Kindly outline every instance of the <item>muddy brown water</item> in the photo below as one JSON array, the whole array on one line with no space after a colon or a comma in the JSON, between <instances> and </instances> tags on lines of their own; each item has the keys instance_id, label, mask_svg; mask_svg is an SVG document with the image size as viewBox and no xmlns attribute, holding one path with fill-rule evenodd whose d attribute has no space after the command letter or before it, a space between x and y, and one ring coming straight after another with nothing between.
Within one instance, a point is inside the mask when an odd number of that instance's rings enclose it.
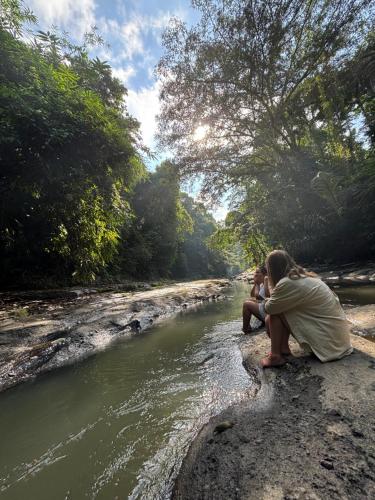
<instances>
[{"instance_id":1,"label":"muddy brown water","mask_svg":"<svg viewBox=\"0 0 375 500\"><path fill-rule=\"evenodd\" d=\"M0 395L0 427L2 431L0 454L0 498L12 500L26 499L31 500L96 498L101 499L165 499L169 496L177 470L190 443L202 425L212 416L234 403L246 398L251 391L251 382L243 367L238 344L242 334L240 318L241 305L249 290L248 285L238 284L230 292L232 299L190 309L174 318L131 339L120 341L106 350L78 364L55 371ZM345 304L375 303L375 287L353 287L336 291Z\"/></svg>"}]
</instances>

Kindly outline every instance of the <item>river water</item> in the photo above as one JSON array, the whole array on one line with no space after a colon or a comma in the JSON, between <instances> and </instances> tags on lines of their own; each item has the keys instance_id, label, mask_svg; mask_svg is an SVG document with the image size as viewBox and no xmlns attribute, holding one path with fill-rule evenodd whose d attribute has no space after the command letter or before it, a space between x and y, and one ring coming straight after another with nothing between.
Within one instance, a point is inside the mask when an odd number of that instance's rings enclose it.
<instances>
[{"instance_id":1,"label":"river water","mask_svg":"<svg viewBox=\"0 0 375 500\"><path fill-rule=\"evenodd\" d=\"M241 333L240 315L242 302L249 290L248 286L239 284L230 291L232 299L195 307L131 339L120 341L108 349L78 364L55 371L0 395L0 427L2 431L0 461L0 497L6 499L22 499L35 500L95 498L99 499L128 498L165 499L169 495L177 469L191 441L204 422L231 404L245 398L251 389L251 382L243 367L238 344Z\"/></svg>"},{"instance_id":2,"label":"river water","mask_svg":"<svg viewBox=\"0 0 375 500\"><path fill-rule=\"evenodd\" d=\"M240 317L242 302L249 291L249 286L239 284L230 290L232 297L228 300L198 306L130 339L125 339L78 364L54 371L31 382L0 394L0 426L1 432L0 465L0 498L12 500L106 499L165 499L169 496L177 470L192 440L202 425L211 417L230 405L247 397L251 390L251 382L243 367L238 345L242 335ZM335 290L343 303L348 305L375 303L375 286Z\"/></svg>"}]
</instances>

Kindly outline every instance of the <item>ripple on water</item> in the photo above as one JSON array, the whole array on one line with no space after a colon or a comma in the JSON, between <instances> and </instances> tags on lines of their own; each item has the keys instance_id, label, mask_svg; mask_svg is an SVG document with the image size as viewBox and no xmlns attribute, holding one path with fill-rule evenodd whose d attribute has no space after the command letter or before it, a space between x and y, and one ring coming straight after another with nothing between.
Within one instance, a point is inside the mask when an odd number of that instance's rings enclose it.
<instances>
[{"instance_id":1,"label":"ripple on water","mask_svg":"<svg viewBox=\"0 0 375 500\"><path fill-rule=\"evenodd\" d=\"M241 326L238 317L240 298L238 304L227 302L207 305L193 313L187 312L147 333L122 342L80 364L55 373L19 390L17 398L8 398L5 414L27 414L33 430L32 435L21 418L10 419L0 415L0 423L5 429L13 425L11 442L4 436L5 446L12 447L12 454L5 463L0 460L1 489L6 489L9 500L21 498L49 500L48 491L52 486L58 498L133 498L168 498L177 472L190 443L203 424L226 407L247 397L251 382L242 365L242 359L238 346ZM22 441L26 436L28 443L26 451Z\"/></svg>"}]
</instances>

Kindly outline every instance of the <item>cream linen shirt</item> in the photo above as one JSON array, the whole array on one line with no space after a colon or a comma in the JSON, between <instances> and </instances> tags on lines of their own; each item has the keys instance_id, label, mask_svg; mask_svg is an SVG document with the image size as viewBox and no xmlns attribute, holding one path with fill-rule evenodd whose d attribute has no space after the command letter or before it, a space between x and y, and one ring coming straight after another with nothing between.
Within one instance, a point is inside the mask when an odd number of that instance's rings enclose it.
<instances>
[{"instance_id":1,"label":"cream linen shirt","mask_svg":"<svg viewBox=\"0 0 375 500\"><path fill-rule=\"evenodd\" d=\"M265 309L267 314L279 314L283 313L290 327L292 334L302 347L313 352L322 362L339 359L351 353L353 349L350 342L350 329L343 310L337 297L324 282L317 278L308 277L296 279L285 277L279 281L273 290L270 299L266 300Z\"/></svg>"}]
</instances>

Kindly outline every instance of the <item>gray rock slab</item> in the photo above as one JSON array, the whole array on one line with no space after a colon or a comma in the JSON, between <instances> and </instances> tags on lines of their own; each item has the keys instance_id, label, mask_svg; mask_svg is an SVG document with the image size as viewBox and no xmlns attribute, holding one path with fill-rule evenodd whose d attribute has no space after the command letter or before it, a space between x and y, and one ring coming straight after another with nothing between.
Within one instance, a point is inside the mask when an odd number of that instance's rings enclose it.
<instances>
[{"instance_id":1,"label":"gray rock slab","mask_svg":"<svg viewBox=\"0 0 375 500\"><path fill-rule=\"evenodd\" d=\"M354 499L375 498L375 445L373 437L375 426L375 343L352 335L354 353L342 360L323 364L317 358L305 355L294 342L291 347L295 357L283 367L265 370L259 369L259 361L269 350L269 340L264 333L243 340L241 348L246 369L254 381L255 398L243 404L230 408L211 420L202 430L191 446L179 473L173 493L173 498L182 500L205 499L244 499L248 500L293 499ZM214 432L215 427L224 421L232 422L232 426L219 434Z\"/></svg>"},{"instance_id":2,"label":"gray rock slab","mask_svg":"<svg viewBox=\"0 0 375 500\"><path fill-rule=\"evenodd\" d=\"M112 292L88 295L78 300L66 302L40 303L35 308L33 303L10 305L1 309L0 314L0 392L47 371L78 361L105 348L121 337L134 335L160 321L190 306L206 301L224 298L223 287L228 286L229 280L212 279L172 284L166 287L138 292Z\"/></svg>"}]
</instances>

